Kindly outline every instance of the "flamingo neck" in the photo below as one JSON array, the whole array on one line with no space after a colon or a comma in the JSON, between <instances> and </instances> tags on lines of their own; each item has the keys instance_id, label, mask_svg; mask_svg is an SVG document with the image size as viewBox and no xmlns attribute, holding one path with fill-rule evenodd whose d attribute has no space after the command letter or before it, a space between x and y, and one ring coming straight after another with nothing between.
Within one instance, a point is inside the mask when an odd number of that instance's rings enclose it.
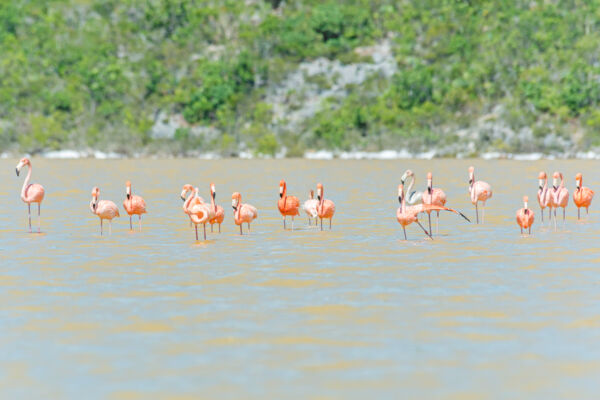
<instances>
[{"instance_id":1,"label":"flamingo neck","mask_svg":"<svg viewBox=\"0 0 600 400\"><path fill-rule=\"evenodd\" d=\"M237 208L235 212L235 218L237 222L241 222L241 216L240 218L242 204L241 202L241 198L239 198Z\"/></svg>"},{"instance_id":2,"label":"flamingo neck","mask_svg":"<svg viewBox=\"0 0 600 400\"><path fill-rule=\"evenodd\" d=\"M23 200L24 198L25 200L26 190L29 185L32 173L32 168L31 164L28 164L28 172L26 176L25 180L22 187L21 196Z\"/></svg>"},{"instance_id":3,"label":"flamingo neck","mask_svg":"<svg viewBox=\"0 0 600 400\"><path fill-rule=\"evenodd\" d=\"M414 176L411 176L410 178L410 182L407 188L407 192L410 196L411 191L412 193L413 186L416 182L415 183L416 179L415 180Z\"/></svg>"},{"instance_id":4,"label":"flamingo neck","mask_svg":"<svg viewBox=\"0 0 600 400\"><path fill-rule=\"evenodd\" d=\"M184 207L187 211L189 207L192 200L196 197L197 193L195 189L193 190L192 190L185 202L184 205ZM130 196L130 200L132 197L133 196Z\"/></svg>"},{"instance_id":5,"label":"flamingo neck","mask_svg":"<svg viewBox=\"0 0 600 400\"><path fill-rule=\"evenodd\" d=\"M214 196L211 190L211 206L213 207L215 214L217 210L217 208L216 204L214 200Z\"/></svg>"}]
</instances>

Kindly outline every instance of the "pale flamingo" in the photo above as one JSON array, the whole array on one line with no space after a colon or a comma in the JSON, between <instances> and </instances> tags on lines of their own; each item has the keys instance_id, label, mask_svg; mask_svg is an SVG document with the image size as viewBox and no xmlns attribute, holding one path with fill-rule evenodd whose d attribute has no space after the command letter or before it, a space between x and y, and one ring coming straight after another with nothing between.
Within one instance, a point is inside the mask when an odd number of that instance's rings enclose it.
<instances>
[{"instance_id":1,"label":"pale flamingo","mask_svg":"<svg viewBox=\"0 0 600 400\"><path fill-rule=\"evenodd\" d=\"M428 171L427 180L427 190L422 194L422 198L423 204L431 204L439 206L445 206L446 202L446 196L445 192L441 189L437 188L433 188L432 183L432 173ZM436 234L438 233L439 223L439 211L438 209L436 219ZM429 228L430 234L432 230L431 225L431 213L432 212L428 211Z\"/></svg>"},{"instance_id":2,"label":"pale flamingo","mask_svg":"<svg viewBox=\"0 0 600 400\"><path fill-rule=\"evenodd\" d=\"M551 195L552 199L551 203L554 209L554 219L555 231L557 227L556 216L556 212L557 208L562 207L563 209L563 228L566 222L566 206L568 205L569 195L568 191L564 185L564 180L562 172L555 172L553 175L553 186L551 191ZM560 178L560 184L557 182Z\"/></svg>"},{"instance_id":3,"label":"pale flamingo","mask_svg":"<svg viewBox=\"0 0 600 400\"><path fill-rule=\"evenodd\" d=\"M397 209L396 216L397 220L403 228L405 240L407 240L407 237L405 227L414 222L416 222L431 239L433 239L431 235L421 224L418 219L417 215L422 212L443 210L452 212L462 216L465 220L470 221L465 215L455 210L446 207L426 204L422 204L411 206L406 206L405 201L403 184L400 184L398 190L398 198L401 206Z\"/></svg>"},{"instance_id":4,"label":"pale flamingo","mask_svg":"<svg viewBox=\"0 0 600 400\"><path fill-rule=\"evenodd\" d=\"M132 194L131 186L131 182L127 180L126 185L126 198L123 203L124 208L130 217L130 230L133 230L132 225L132 215L139 215L139 229L141 232L141 222L142 214L147 213L146 209L146 205L144 199L137 195Z\"/></svg>"},{"instance_id":5,"label":"pale flamingo","mask_svg":"<svg viewBox=\"0 0 600 400\"><path fill-rule=\"evenodd\" d=\"M578 211L578 219L580 219L580 208L585 206L586 210L586 214L589 214L589 209L588 209L591 204L594 195L594 191L586 187L582 186L582 174L578 173L575 178L577 183L576 185L576 189L573 194L573 198L574 202L577 207Z\"/></svg>"},{"instance_id":6,"label":"pale flamingo","mask_svg":"<svg viewBox=\"0 0 600 400\"><path fill-rule=\"evenodd\" d=\"M185 214L189 217L189 213L186 207L185 202L187 198L187 196L189 192L193 192L194 190L193 186L189 184L185 184L182 189L180 196L183 202L184 202L183 207L182 207ZM193 204L200 204L204 203L203 197L198 196L197 193L193 200ZM190 227L192 226L192 222L190 218Z\"/></svg>"},{"instance_id":7,"label":"pale flamingo","mask_svg":"<svg viewBox=\"0 0 600 400\"><path fill-rule=\"evenodd\" d=\"M214 212L214 208L209 205L205 203L199 203L193 202L198 192L198 188L194 188L187 199L184 204L188 212L190 218L195 227L196 239L198 241L198 225L202 223L204 230L204 240L206 240L206 224L215 216Z\"/></svg>"},{"instance_id":8,"label":"pale flamingo","mask_svg":"<svg viewBox=\"0 0 600 400\"><path fill-rule=\"evenodd\" d=\"M549 222L551 219L552 208L550 207L551 201L551 197L547 182L547 174L543 171L538 174L539 184L539 189L537 195L538 202L540 206L541 210L541 223L544 224L544 210L547 206L549 209Z\"/></svg>"},{"instance_id":9,"label":"pale flamingo","mask_svg":"<svg viewBox=\"0 0 600 400\"><path fill-rule=\"evenodd\" d=\"M481 201L482 203L482 225L484 222L485 208L485 204L488 199L492 197L492 191L491 187L487 182L481 181L475 181L474 172L474 167L470 166L469 169L469 188L470 198L473 205L475 205L476 211L476 217L477 223L479 223L478 212L478 202Z\"/></svg>"},{"instance_id":10,"label":"pale flamingo","mask_svg":"<svg viewBox=\"0 0 600 400\"><path fill-rule=\"evenodd\" d=\"M323 230L323 219L329 219L330 223L330 231L332 226L332 219L335 212L335 205L333 201L324 198L324 191L323 186L320 182L317 186L317 197L319 204L317 210L318 216L320 219L321 230Z\"/></svg>"},{"instance_id":11,"label":"pale flamingo","mask_svg":"<svg viewBox=\"0 0 600 400\"><path fill-rule=\"evenodd\" d=\"M38 233L41 232L41 203L45 195L45 191L42 185L38 184L31 184L29 183L32 173L32 166L30 160L27 158L22 158L16 166L16 175L19 176L21 170L24 166L28 166L29 169L27 175L23 184L20 196L23 202L24 202L28 205L28 209L29 231L32 232L31 221L31 203L38 203Z\"/></svg>"},{"instance_id":12,"label":"pale flamingo","mask_svg":"<svg viewBox=\"0 0 600 400\"><path fill-rule=\"evenodd\" d=\"M234 192L232 195L232 207L234 211L234 223L240 227L240 235L243 235L243 229L242 227L243 223L247 223L249 232L250 230L250 224L253 220L257 218L257 209L253 206L249 204L245 204L241 203L242 198L240 192Z\"/></svg>"},{"instance_id":13,"label":"pale flamingo","mask_svg":"<svg viewBox=\"0 0 600 400\"><path fill-rule=\"evenodd\" d=\"M109 220L109 235L113 234L112 233L112 219L120 216L118 209L115 203L109 200L99 200L100 191L98 187L94 187L92 190L92 199L90 203L90 209L92 213L96 215L100 218L101 226L101 237L103 234L103 220Z\"/></svg>"},{"instance_id":14,"label":"pale flamingo","mask_svg":"<svg viewBox=\"0 0 600 400\"><path fill-rule=\"evenodd\" d=\"M219 233L221 233L221 225L224 220L225 213L223 207L216 205L216 192L214 183L210 183L211 199L211 205L214 209L215 217L210 220L209 222L211 226L211 234L213 231L213 225L216 223L219 227Z\"/></svg>"},{"instance_id":15,"label":"pale flamingo","mask_svg":"<svg viewBox=\"0 0 600 400\"><path fill-rule=\"evenodd\" d=\"M316 219L318 218L317 209L319 202L318 200L314 199L314 191L311 189L309 192L309 199L304 202L302 207L305 212L308 216L308 221L310 226L311 224L311 218L315 218L315 225L317 224Z\"/></svg>"},{"instance_id":16,"label":"pale flamingo","mask_svg":"<svg viewBox=\"0 0 600 400\"><path fill-rule=\"evenodd\" d=\"M416 177L411 169L405 171L401 178L401 182L404 186L406 179L410 179L409 186L408 184L406 195L406 203L409 205L421 204L423 201L423 191L412 191L413 187L416 182Z\"/></svg>"},{"instance_id":17,"label":"pale flamingo","mask_svg":"<svg viewBox=\"0 0 600 400\"><path fill-rule=\"evenodd\" d=\"M524 229L529 231L529 234L531 234L531 227L534 221L534 214L532 210L528 208L528 197L524 196L523 200L524 204L524 207L516 211L516 220L521 229L521 235Z\"/></svg>"},{"instance_id":18,"label":"pale flamingo","mask_svg":"<svg viewBox=\"0 0 600 400\"><path fill-rule=\"evenodd\" d=\"M278 201L278 208L283 218L284 230L286 227L286 216L291 216L292 220L292 232L294 225L294 217L299 215L299 201L297 197L293 196L287 196L287 186L285 181L281 179L279 193L280 191L280 198Z\"/></svg>"}]
</instances>

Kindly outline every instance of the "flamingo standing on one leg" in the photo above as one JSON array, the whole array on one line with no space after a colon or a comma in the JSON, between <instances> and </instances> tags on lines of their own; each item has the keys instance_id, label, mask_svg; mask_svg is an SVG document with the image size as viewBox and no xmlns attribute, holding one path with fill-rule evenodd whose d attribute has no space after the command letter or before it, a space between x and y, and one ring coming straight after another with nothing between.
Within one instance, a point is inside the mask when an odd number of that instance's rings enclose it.
<instances>
[{"instance_id":1,"label":"flamingo standing on one leg","mask_svg":"<svg viewBox=\"0 0 600 400\"><path fill-rule=\"evenodd\" d=\"M541 210L541 223L544 224L544 209L549 206L549 220L551 220L551 214L552 210L550 206L551 202L551 198L547 183L547 175L544 171L540 172L538 177L539 181L539 189L537 194L538 202L540 206Z\"/></svg>"},{"instance_id":2,"label":"flamingo standing on one leg","mask_svg":"<svg viewBox=\"0 0 600 400\"><path fill-rule=\"evenodd\" d=\"M221 233L221 225L224 220L225 215L223 207L216 205L216 192L214 183L211 183L210 187L211 193L211 205L214 209L215 217L210 220L209 222L211 226L211 234L213 231L213 225L216 223L219 227L219 233Z\"/></svg>"},{"instance_id":3,"label":"flamingo standing on one leg","mask_svg":"<svg viewBox=\"0 0 600 400\"><path fill-rule=\"evenodd\" d=\"M317 197L319 204L317 210L318 216L320 219L321 230L323 230L323 219L329 219L330 223L330 231L332 226L332 219L335 212L335 205L333 201L324 198L324 191L323 186L320 182L317 186Z\"/></svg>"},{"instance_id":4,"label":"flamingo standing on one leg","mask_svg":"<svg viewBox=\"0 0 600 400\"><path fill-rule=\"evenodd\" d=\"M45 191L42 185L38 184L31 184L29 183L32 173L32 166L30 160L27 158L22 158L16 166L16 175L19 176L21 170L24 166L28 166L29 168L27 175L23 184L20 196L23 202L27 203L28 209L29 231L32 232L31 221L31 203L38 203L38 233L41 232L41 203L45 195Z\"/></svg>"},{"instance_id":5,"label":"flamingo standing on one leg","mask_svg":"<svg viewBox=\"0 0 600 400\"><path fill-rule=\"evenodd\" d=\"M555 231L557 227L556 216L556 211L558 207L563 207L563 228L566 222L566 206L568 205L569 195L568 191L564 185L564 181L563 174L559 172L555 172L553 175L553 186L551 191L552 201L552 205L554 209L554 217ZM558 183L558 179L560 179L560 186Z\"/></svg>"},{"instance_id":6,"label":"flamingo standing on one leg","mask_svg":"<svg viewBox=\"0 0 600 400\"><path fill-rule=\"evenodd\" d=\"M411 205L421 204L423 201L423 192L419 191L413 191L413 186L416 182L415 175L411 169L405 171L401 178L401 182L404 186L406 180L410 178L410 182L407 189L406 196L406 204Z\"/></svg>"},{"instance_id":7,"label":"flamingo standing on one leg","mask_svg":"<svg viewBox=\"0 0 600 400\"><path fill-rule=\"evenodd\" d=\"M188 184L185 184L182 189L182 191L180 195L181 198L184 203L182 208L183 208L184 213L189 217L189 213L186 207L185 203L187 196L188 192L193 192L194 189L192 185ZM199 196L197 194L193 200L193 204L200 204L204 203L204 200ZM192 226L192 222L190 218L190 227Z\"/></svg>"},{"instance_id":8,"label":"flamingo standing on one leg","mask_svg":"<svg viewBox=\"0 0 600 400\"><path fill-rule=\"evenodd\" d=\"M397 209L396 216L397 220L403 228L405 240L407 240L407 237L405 227L414 222L416 222L431 239L433 239L431 235L422 225L419 221L417 215L420 213L428 211L436 211L441 210L453 212L461 216L470 222L470 220L463 214L455 210L446 207L427 204L421 204L413 206L406 206L404 194L404 185L400 183L398 190L398 198L401 206Z\"/></svg>"},{"instance_id":9,"label":"flamingo standing on one leg","mask_svg":"<svg viewBox=\"0 0 600 400\"><path fill-rule=\"evenodd\" d=\"M198 192L198 188L194 188L186 200L184 204L191 220L195 227L196 240L198 241L198 225L202 223L204 230L204 240L206 240L206 224L215 216L214 212L214 208L209 205L205 203L198 203L194 201Z\"/></svg>"},{"instance_id":10,"label":"flamingo standing on one leg","mask_svg":"<svg viewBox=\"0 0 600 400\"><path fill-rule=\"evenodd\" d=\"M287 188L285 180L280 180L280 198L278 201L278 208L283 218L284 230L286 227L286 216L291 216L292 220L292 230L293 232L294 221L294 217L299 215L299 201L297 197L293 196L287 196Z\"/></svg>"},{"instance_id":11,"label":"flamingo standing on one leg","mask_svg":"<svg viewBox=\"0 0 600 400\"><path fill-rule=\"evenodd\" d=\"M432 183L432 174L430 171L427 176L427 188L426 192L422 194L422 198L423 204L427 204L441 206L445 206L446 202L446 195L442 189L437 188L433 188ZM436 234L437 236L439 225L439 210L435 212L437 212L436 225ZM431 212L427 212L428 216L429 224L429 231L431 234Z\"/></svg>"},{"instance_id":12,"label":"flamingo standing on one leg","mask_svg":"<svg viewBox=\"0 0 600 400\"><path fill-rule=\"evenodd\" d=\"M580 218L580 208L585 206L586 210L586 215L589 214L589 207L591 203L595 192L587 187L582 186L582 174L578 172L575 178L577 183L576 188L573 194L573 198L574 202L577 207L578 211L578 221Z\"/></svg>"},{"instance_id":13,"label":"flamingo standing on one leg","mask_svg":"<svg viewBox=\"0 0 600 400\"><path fill-rule=\"evenodd\" d=\"M242 198L240 192L234 192L232 195L232 207L234 211L234 223L240 227L240 235L243 235L243 230L242 226L244 222L248 224L248 229L250 232L250 224L253 220L257 218L257 210L253 205L241 203Z\"/></svg>"},{"instance_id":14,"label":"flamingo standing on one leg","mask_svg":"<svg viewBox=\"0 0 600 400\"><path fill-rule=\"evenodd\" d=\"M103 220L105 219L109 221L109 235L113 234L112 233L112 219L120 216L118 209L115 203L109 200L99 200L100 191L98 187L94 187L92 190L92 200L90 203L90 209L92 213L96 215L100 218L101 226L101 237L103 234Z\"/></svg>"},{"instance_id":15,"label":"flamingo standing on one leg","mask_svg":"<svg viewBox=\"0 0 600 400\"><path fill-rule=\"evenodd\" d=\"M469 188L470 198L473 205L475 205L476 211L476 217L477 223L479 223L478 212L478 202L481 201L482 203L482 225L484 222L485 208L485 204L488 199L492 197L492 191L491 187L487 182L481 181L475 181L474 172L474 167L470 166L469 169Z\"/></svg>"},{"instance_id":16,"label":"flamingo standing on one leg","mask_svg":"<svg viewBox=\"0 0 600 400\"><path fill-rule=\"evenodd\" d=\"M524 196L523 200L524 204L524 207L516 211L516 220L521 229L521 234L523 234L523 230L529 230L529 234L531 234L531 227L534 221L534 214L531 209L528 208L528 197Z\"/></svg>"},{"instance_id":17,"label":"flamingo standing on one leg","mask_svg":"<svg viewBox=\"0 0 600 400\"><path fill-rule=\"evenodd\" d=\"M316 224L316 219L318 218L317 209L319 202L318 200L314 199L314 191L311 189L309 192L309 199L304 202L302 207L305 212L308 216L309 227L311 224L311 218L315 218L315 226Z\"/></svg>"},{"instance_id":18,"label":"flamingo standing on one leg","mask_svg":"<svg viewBox=\"0 0 600 400\"><path fill-rule=\"evenodd\" d=\"M139 229L141 233L141 222L142 214L147 213L145 201L142 197L132 194L131 186L131 182L127 180L126 185L126 198L123 202L123 206L126 211L130 217L130 230L133 230L132 225L132 215L139 215Z\"/></svg>"}]
</instances>

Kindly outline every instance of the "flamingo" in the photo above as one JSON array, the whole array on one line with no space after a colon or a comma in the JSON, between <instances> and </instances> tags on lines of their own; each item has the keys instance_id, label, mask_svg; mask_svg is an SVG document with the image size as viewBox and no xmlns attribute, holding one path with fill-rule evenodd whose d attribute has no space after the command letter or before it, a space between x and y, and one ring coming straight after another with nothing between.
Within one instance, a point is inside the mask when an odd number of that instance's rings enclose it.
<instances>
[{"instance_id":1,"label":"flamingo","mask_svg":"<svg viewBox=\"0 0 600 400\"><path fill-rule=\"evenodd\" d=\"M214 208L209 205L205 203L198 203L193 200L196 198L198 192L198 188L194 188L189 195L184 204L191 220L195 227L196 241L198 241L198 225L202 223L204 230L204 240L206 240L206 223L209 223L210 220L215 217Z\"/></svg>"},{"instance_id":2,"label":"flamingo","mask_svg":"<svg viewBox=\"0 0 600 400\"><path fill-rule=\"evenodd\" d=\"M563 228L566 222L566 206L568 205L569 195L568 190L565 188L563 174L559 172L554 172L553 177L553 186L551 190L551 195L552 199L551 204L554 209L554 219L555 231L556 229L556 212L557 208L562 207L563 209ZM558 183L558 179L560 179L560 186Z\"/></svg>"},{"instance_id":3,"label":"flamingo","mask_svg":"<svg viewBox=\"0 0 600 400\"><path fill-rule=\"evenodd\" d=\"M588 209L591 204L594 195L594 191L586 187L582 187L582 174L578 173L575 178L577 183L575 192L573 194L573 200L578 210L578 221L580 218L580 208L585 206L586 210L586 214L589 214L589 209Z\"/></svg>"},{"instance_id":4,"label":"flamingo","mask_svg":"<svg viewBox=\"0 0 600 400\"><path fill-rule=\"evenodd\" d=\"M238 192L234 192L232 195L232 207L234 211L234 223L240 227L240 235L243 235L242 223L246 222L248 226L248 230L250 231L250 222L257 218L257 210L253 205L241 203L242 195Z\"/></svg>"},{"instance_id":5,"label":"flamingo","mask_svg":"<svg viewBox=\"0 0 600 400\"><path fill-rule=\"evenodd\" d=\"M98 187L94 187L92 190L92 200L90 203L90 209L92 213L96 215L100 218L101 226L101 237L103 234L103 220L105 219L109 221L109 235L113 234L112 233L112 219L120 216L118 209L115 203L109 200L98 200L99 198L100 191Z\"/></svg>"},{"instance_id":6,"label":"flamingo","mask_svg":"<svg viewBox=\"0 0 600 400\"><path fill-rule=\"evenodd\" d=\"M516 220L521 229L521 234L523 234L523 230L529 230L529 234L531 234L531 227L534 221L534 214L531 209L528 208L528 196L523 196L524 207L516 211Z\"/></svg>"},{"instance_id":7,"label":"flamingo","mask_svg":"<svg viewBox=\"0 0 600 400\"><path fill-rule=\"evenodd\" d=\"M224 220L225 215L223 207L216 205L216 192L214 183L210 183L211 199L211 205L214 209L215 217L210 220L209 222L211 226L211 234L213 231L213 226L216 222L219 227L219 233L221 233L221 224Z\"/></svg>"},{"instance_id":8,"label":"flamingo","mask_svg":"<svg viewBox=\"0 0 600 400\"><path fill-rule=\"evenodd\" d=\"M416 179L412 170L409 169L405 171L401 178L401 183L404 184L407 179L410 178L410 182L407 189L407 193L406 202L410 205L421 204L423 199L423 192L419 191L413 191L413 186L416 182Z\"/></svg>"},{"instance_id":9,"label":"flamingo","mask_svg":"<svg viewBox=\"0 0 600 400\"><path fill-rule=\"evenodd\" d=\"M476 211L476 215L477 223L479 223L478 214L478 202L481 201L482 203L482 225L484 222L485 208L485 204L488 199L492 197L492 191L491 187L487 182L481 181L475 181L474 174L474 167L470 166L469 169L469 191L472 204L475 205Z\"/></svg>"},{"instance_id":10,"label":"flamingo","mask_svg":"<svg viewBox=\"0 0 600 400\"><path fill-rule=\"evenodd\" d=\"M22 158L16 166L16 175L19 176L21 170L24 166L28 166L29 168L27 175L23 184L20 196L23 202L25 202L28 206L29 232L32 232L31 221L31 203L38 203L38 233L41 232L41 203L44 197L45 191L42 185L38 184L31 184L29 183L32 173L32 166L30 160L27 158Z\"/></svg>"},{"instance_id":11,"label":"flamingo","mask_svg":"<svg viewBox=\"0 0 600 400\"><path fill-rule=\"evenodd\" d=\"M320 218L321 232L323 229L323 219L329 219L330 223L330 231L331 229L332 219L335 212L335 205L333 201L324 198L324 193L323 186L320 182L317 186L317 198L319 202L317 209L318 217Z\"/></svg>"},{"instance_id":12,"label":"flamingo","mask_svg":"<svg viewBox=\"0 0 600 400\"><path fill-rule=\"evenodd\" d=\"M405 227L414 222L416 222L431 239L433 239L431 235L422 225L419 221L417 215L420 213L428 211L436 211L440 210L449 211L458 214L468 221L471 222L465 215L455 210L446 207L429 204L422 204L411 206L406 206L404 194L404 185L400 183L398 190L398 199L400 203L400 207L397 210L396 217L398 222L402 225L404 233L405 241L407 238Z\"/></svg>"},{"instance_id":13,"label":"flamingo","mask_svg":"<svg viewBox=\"0 0 600 400\"><path fill-rule=\"evenodd\" d=\"M180 195L181 198L184 203L182 208L183 208L184 213L189 217L189 213L185 205L186 197L189 192L193 192L194 189L192 185L188 184L185 184L182 189L182 191ZM193 200L194 204L200 204L204 203L204 201L202 197L196 195L194 199ZM192 226L192 222L190 218L190 227Z\"/></svg>"},{"instance_id":14,"label":"flamingo","mask_svg":"<svg viewBox=\"0 0 600 400\"><path fill-rule=\"evenodd\" d=\"M446 203L446 195L442 189L437 188L433 188L432 183L432 173L428 171L427 180L427 188L426 192L422 194L422 198L423 204L431 204L444 207ZM438 233L439 221L439 211L437 211L436 226L436 234ZM431 232L431 221L430 212L428 211L429 229L430 234Z\"/></svg>"},{"instance_id":15,"label":"flamingo","mask_svg":"<svg viewBox=\"0 0 600 400\"><path fill-rule=\"evenodd\" d=\"M299 215L299 201L297 197L293 196L287 196L287 188L285 180L280 180L280 198L278 201L278 208L283 218L284 230L286 227L286 216L291 216L292 220L292 232L293 230L294 220L294 216Z\"/></svg>"},{"instance_id":16,"label":"flamingo","mask_svg":"<svg viewBox=\"0 0 600 400\"><path fill-rule=\"evenodd\" d=\"M551 198L547 183L547 176L545 172L541 171L538 176L539 182L539 189L537 194L538 202L540 206L541 210L541 221L543 225L544 219L544 209L549 206L549 218L551 221L551 215L552 209L550 205L551 203Z\"/></svg>"},{"instance_id":17,"label":"flamingo","mask_svg":"<svg viewBox=\"0 0 600 400\"><path fill-rule=\"evenodd\" d=\"M126 211L130 217L130 230L133 230L132 225L132 215L139 215L139 229L141 233L141 222L142 214L147 213L145 201L142 197L136 195L132 195L131 186L131 182L127 180L126 185L126 200L123 201L123 206Z\"/></svg>"},{"instance_id":18,"label":"flamingo","mask_svg":"<svg viewBox=\"0 0 600 400\"><path fill-rule=\"evenodd\" d=\"M319 202L318 200L314 199L314 191L311 189L309 192L309 199L305 201L302 208L308 216L308 221L310 226L311 224L311 218L315 218L315 220L318 218L317 209ZM316 220L315 223L316 225Z\"/></svg>"}]
</instances>

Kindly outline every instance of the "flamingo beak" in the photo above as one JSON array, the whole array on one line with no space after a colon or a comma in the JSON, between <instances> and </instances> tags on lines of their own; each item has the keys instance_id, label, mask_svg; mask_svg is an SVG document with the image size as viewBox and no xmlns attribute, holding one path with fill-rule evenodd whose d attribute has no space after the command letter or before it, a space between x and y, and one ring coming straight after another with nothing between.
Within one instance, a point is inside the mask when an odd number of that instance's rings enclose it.
<instances>
[{"instance_id":1,"label":"flamingo beak","mask_svg":"<svg viewBox=\"0 0 600 400\"><path fill-rule=\"evenodd\" d=\"M16 171L16 175L19 176L20 173L19 168L16 168L15 171Z\"/></svg>"},{"instance_id":2,"label":"flamingo beak","mask_svg":"<svg viewBox=\"0 0 600 400\"><path fill-rule=\"evenodd\" d=\"M402 196L400 195L399 194L398 199L399 203L402 204Z\"/></svg>"},{"instance_id":3,"label":"flamingo beak","mask_svg":"<svg viewBox=\"0 0 600 400\"><path fill-rule=\"evenodd\" d=\"M184 201L186 200L184 196L182 196L184 195L180 196L182 201L186 202Z\"/></svg>"},{"instance_id":4,"label":"flamingo beak","mask_svg":"<svg viewBox=\"0 0 600 400\"><path fill-rule=\"evenodd\" d=\"M129 200L131 196L128 192L127 195L127 199Z\"/></svg>"},{"instance_id":5,"label":"flamingo beak","mask_svg":"<svg viewBox=\"0 0 600 400\"><path fill-rule=\"evenodd\" d=\"M427 190L429 195L431 195L432 190L431 186L428 186Z\"/></svg>"}]
</instances>

